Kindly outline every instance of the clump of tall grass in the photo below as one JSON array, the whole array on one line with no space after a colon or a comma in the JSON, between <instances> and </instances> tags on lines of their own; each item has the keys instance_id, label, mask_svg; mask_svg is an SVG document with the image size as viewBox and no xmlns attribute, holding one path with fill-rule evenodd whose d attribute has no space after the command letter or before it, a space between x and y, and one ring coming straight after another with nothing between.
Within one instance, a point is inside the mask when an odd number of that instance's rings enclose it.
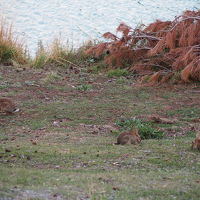
<instances>
[{"instance_id":1,"label":"clump of tall grass","mask_svg":"<svg viewBox=\"0 0 200 200\"><path fill-rule=\"evenodd\" d=\"M3 63L12 62L12 60L20 64L24 64L27 63L28 58L27 57L27 50L26 50L24 42L18 38L14 36L13 31L13 27L12 25L7 23L5 19L1 18L0 19L0 63Z\"/></svg>"},{"instance_id":2,"label":"clump of tall grass","mask_svg":"<svg viewBox=\"0 0 200 200\"><path fill-rule=\"evenodd\" d=\"M32 61L32 66L35 68L40 68L42 67L47 63L49 55L48 57L48 53L45 49L41 40L40 42L39 40L38 45L38 46L35 57Z\"/></svg>"},{"instance_id":3,"label":"clump of tall grass","mask_svg":"<svg viewBox=\"0 0 200 200\"><path fill-rule=\"evenodd\" d=\"M77 49L73 48L73 46L70 46L68 43L64 45L62 42L60 36L59 38L55 38L50 44L45 47L44 46L41 41L38 44L38 50L37 48L35 59L34 57L32 66L38 68L44 67L44 66L49 64L53 64L57 66L68 67L70 66L81 67L87 62L89 56L85 54L85 50L83 46Z\"/></svg>"}]
</instances>

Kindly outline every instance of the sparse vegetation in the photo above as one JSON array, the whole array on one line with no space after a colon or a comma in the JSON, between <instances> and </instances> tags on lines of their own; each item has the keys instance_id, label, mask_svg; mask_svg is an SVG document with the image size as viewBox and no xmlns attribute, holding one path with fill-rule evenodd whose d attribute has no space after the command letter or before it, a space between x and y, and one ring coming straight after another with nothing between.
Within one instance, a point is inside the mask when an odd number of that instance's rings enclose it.
<instances>
[{"instance_id":1,"label":"sparse vegetation","mask_svg":"<svg viewBox=\"0 0 200 200\"><path fill-rule=\"evenodd\" d=\"M130 73L125 69L112 69L114 70L109 70L107 73L107 74L109 78L116 77L126 76Z\"/></svg>"},{"instance_id":2,"label":"sparse vegetation","mask_svg":"<svg viewBox=\"0 0 200 200\"><path fill-rule=\"evenodd\" d=\"M41 68L47 63L48 57L46 56L48 56L46 51L45 50L44 45L43 47L42 41L39 41L38 43L38 47L35 58L34 58L32 62L32 66L35 68Z\"/></svg>"},{"instance_id":3,"label":"sparse vegetation","mask_svg":"<svg viewBox=\"0 0 200 200\"><path fill-rule=\"evenodd\" d=\"M76 87L76 89L80 91L86 91L91 89L92 88L91 85L85 84L83 84Z\"/></svg>"},{"instance_id":4,"label":"sparse vegetation","mask_svg":"<svg viewBox=\"0 0 200 200\"><path fill-rule=\"evenodd\" d=\"M47 77L51 80L52 74L48 75L46 70L35 70L31 69L15 73L14 67L0 66L2 71L8 70L9 72L2 76L1 83L6 81L9 86L1 89L2 93L14 99L21 111L11 116L1 116L0 123L0 196L4 198L37 199L52 199L55 195L62 199L75 199L79 198L98 199L131 199L148 198L169 200L172 196L178 199L192 199L197 200L199 196L198 176L200 156L199 151L191 151L191 145L195 135L187 134L191 129L188 125L188 121L182 121L182 116L191 116L191 109L194 110L199 103L199 87L194 85L183 90L181 85L179 91L177 87L173 89L130 87L129 80L120 85L117 81L108 82L109 78L104 74L99 75L82 72L78 74L72 73L64 80L66 68L59 68L59 78L53 81L42 82ZM165 136L161 139L143 139L140 145L133 146L129 145L125 146L113 145L116 141L118 133L122 130L131 128L133 125L139 127L141 137L158 137L158 128L162 129L161 133L165 132ZM176 125L172 124L159 124L155 127L142 121L128 120L141 114L162 112L168 115L167 106L174 106L170 108L179 121ZM122 117L124 121L119 121L120 128L111 132L114 123ZM187 100L192 94L194 104ZM81 91L71 86L82 86ZM189 121L191 127L199 124ZM86 91L92 86L91 92L81 92ZM198 120L197 111L194 117ZM181 132L185 137L178 136ZM85 77L80 80L80 75ZM12 89L17 87L17 91ZM182 190L186 192L176 192ZM168 135L173 133L172 137Z\"/></svg>"},{"instance_id":5,"label":"sparse vegetation","mask_svg":"<svg viewBox=\"0 0 200 200\"><path fill-rule=\"evenodd\" d=\"M87 71L90 73L98 74L98 73L106 70L106 65L104 63L96 61L98 62L93 65L94 62L96 62L92 59L90 59L88 63L89 65L89 67L87 67Z\"/></svg>"},{"instance_id":6,"label":"sparse vegetation","mask_svg":"<svg viewBox=\"0 0 200 200\"><path fill-rule=\"evenodd\" d=\"M131 53L141 47L150 47L158 53L155 48L164 38L160 31L173 24L170 22L157 22L148 27L149 32L141 32L141 27L133 31L126 25L120 25L118 31L123 32L123 38L117 38L112 34L108 33L103 36L111 40L111 43L88 44L76 50L62 45L60 39L55 39L49 47L45 47L39 42L36 57L31 61L27 59L23 45L16 40L12 40L13 36L11 30L1 26L0 33L0 62L6 64L0 66L0 87L2 96L13 99L20 111L12 115L0 114L0 199L18 199L22 200L33 199L68 199L72 200L83 199L93 200L108 199L124 200L153 199L163 200L180 199L185 200L189 199L198 200L200 195L199 176L200 167L199 134L195 137L196 132L200 129L199 124L200 103L199 99L200 85L195 83L188 85L171 85L164 88L159 86L153 87L137 87L129 75L133 69L143 77L145 83L161 81L160 65L171 70L169 60L161 64L162 56L168 55L174 51L166 40L162 51L146 60L151 69L146 77L142 73L150 69L145 65L137 70L133 67L121 69L138 60L132 60ZM121 131L129 130L136 126L142 139L141 143L137 145L113 145ZM171 81L179 79L185 81L198 80L199 66L195 65L197 80L190 68L193 60L187 63L184 57L184 66L169 76ZM161 120L152 122L141 120L139 116L156 114L165 116ZM4 65L14 61L22 65L30 61L33 68L16 68ZM189 19L185 19L187 29L192 20L191 30L193 30L194 22L189 13L185 13ZM120 52L115 52L108 48L110 44L119 45ZM195 59L199 51L199 45L194 54L190 50L188 56ZM92 51L93 56L84 54L86 49ZM179 27L183 22L174 23L174 30ZM184 80L183 75L185 64L188 71ZM159 66L155 66L154 61L159 57ZM138 59L143 55L147 55L140 52ZM134 37L129 40L130 33ZM168 120L169 116L176 120ZM106 63L101 62L104 57ZM195 18L198 24L200 20ZM151 36L156 40L150 40Z\"/></svg>"},{"instance_id":7,"label":"sparse vegetation","mask_svg":"<svg viewBox=\"0 0 200 200\"><path fill-rule=\"evenodd\" d=\"M58 73L54 71L51 71L47 73L45 78L43 79L44 83L53 82L54 82L60 79L61 78L58 74Z\"/></svg>"}]
</instances>

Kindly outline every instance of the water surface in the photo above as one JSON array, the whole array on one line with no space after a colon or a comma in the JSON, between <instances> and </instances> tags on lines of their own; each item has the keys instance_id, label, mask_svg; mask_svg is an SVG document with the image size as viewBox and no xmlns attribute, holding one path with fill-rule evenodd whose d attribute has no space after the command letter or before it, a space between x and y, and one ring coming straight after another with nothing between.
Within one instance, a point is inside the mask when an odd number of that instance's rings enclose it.
<instances>
[{"instance_id":1,"label":"water surface","mask_svg":"<svg viewBox=\"0 0 200 200\"><path fill-rule=\"evenodd\" d=\"M167 20L173 20L175 15L180 15L184 10L188 9L192 10L200 8L200 0L47 0L0 0L0 15L2 15L13 23L17 34L22 35L26 38L27 43L32 52L36 49L38 40L41 40L45 43L61 33L64 40L68 40L76 46L89 39L99 39L103 33L109 31L114 32L120 22L124 22L133 27L141 23L147 24L156 20L156 19Z\"/></svg>"}]
</instances>

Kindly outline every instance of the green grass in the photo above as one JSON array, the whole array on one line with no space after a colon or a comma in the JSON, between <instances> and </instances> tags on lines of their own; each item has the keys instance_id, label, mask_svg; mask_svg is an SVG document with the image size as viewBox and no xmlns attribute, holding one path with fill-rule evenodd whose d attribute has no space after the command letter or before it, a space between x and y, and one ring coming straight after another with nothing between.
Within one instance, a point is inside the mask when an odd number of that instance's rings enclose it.
<instances>
[{"instance_id":1,"label":"green grass","mask_svg":"<svg viewBox=\"0 0 200 200\"><path fill-rule=\"evenodd\" d=\"M61 77L59 76L57 72L51 71L52 72L48 72L45 78L43 79L44 83L54 82L59 80Z\"/></svg>"},{"instance_id":2,"label":"green grass","mask_svg":"<svg viewBox=\"0 0 200 200\"><path fill-rule=\"evenodd\" d=\"M76 87L76 89L80 91L86 91L91 89L91 85L85 84L83 84Z\"/></svg>"},{"instance_id":3,"label":"green grass","mask_svg":"<svg viewBox=\"0 0 200 200\"><path fill-rule=\"evenodd\" d=\"M185 102L188 98L186 91L169 90L158 88L138 88L131 85L131 80L124 78L117 79L110 82L107 76L84 73L78 74L71 74L65 79L66 74L61 70L54 73L60 77L55 79L53 75L45 72L34 70L17 73L6 73L0 81L9 83L9 87L1 88L4 96L13 97L21 111L13 115L7 116L1 115L0 122L0 198L7 198L24 200L29 199L84 199L128 199L161 199L165 200L178 199L199 199L200 191L199 183L200 157L199 151L191 151L191 143L194 138L195 131L190 128L184 137L166 137L154 139L144 139L140 145L129 145L125 146L113 145L121 129L128 129L136 125L143 133L154 134L160 127L164 132L170 129L178 133L188 128L188 120L199 116L196 104L192 105L189 108L175 103ZM158 114L170 117L175 115L178 120L176 124L151 124L133 120L137 115ZM121 128L114 131L105 131L105 125L114 126L117 120ZM165 106L177 106L168 111ZM198 100L198 93L194 93L193 98ZM7 67L12 72L13 68ZM44 82L45 78L49 80Z\"/></svg>"},{"instance_id":4,"label":"green grass","mask_svg":"<svg viewBox=\"0 0 200 200\"><path fill-rule=\"evenodd\" d=\"M33 60L32 66L35 68L40 68L44 66L46 62L46 58L47 60L46 55L42 55L42 54L38 56Z\"/></svg>"},{"instance_id":5,"label":"green grass","mask_svg":"<svg viewBox=\"0 0 200 200\"><path fill-rule=\"evenodd\" d=\"M125 69L112 69L114 70L109 70L107 73L107 75L109 78L116 77L126 76L130 73Z\"/></svg>"},{"instance_id":6,"label":"green grass","mask_svg":"<svg viewBox=\"0 0 200 200\"><path fill-rule=\"evenodd\" d=\"M170 116L177 115L181 116L184 120L187 120L193 118L199 117L200 112L200 108L198 107L183 107L175 110L171 110L166 113Z\"/></svg>"},{"instance_id":7,"label":"green grass","mask_svg":"<svg viewBox=\"0 0 200 200\"><path fill-rule=\"evenodd\" d=\"M14 54L12 49L11 48L11 47L5 45L1 45L0 43L0 62L2 62L2 63L12 59Z\"/></svg>"},{"instance_id":8,"label":"green grass","mask_svg":"<svg viewBox=\"0 0 200 200\"><path fill-rule=\"evenodd\" d=\"M173 196L179 199L182 198L198 199L199 191L197 174L200 166L198 153L191 152L186 146L191 142L191 138L175 140L161 140L159 143L153 140L143 141L141 145L136 147L128 146L126 148L119 146L114 146L103 137L94 140L93 136L81 144L63 143L54 141L59 137L54 135L54 139L47 139L52 145L46 145L43 140L36 145L24 145L19 149L13 144L8 145L11 152L4 153L4 144L1 150L2 161L1 168L2 174L0 181L4 183L2 193L6 191L9 195L9 189L12 184L19 189L18 193L28 190L36 191L36 194L45 193L50 190L50 194L58 193L66 198L75 199L79 196L89 196L89 198L100 199L102 198L107 199L111 198L120 199L123 197L126 199L132 199L135 193L134 199L147 197L157 199L169 199ZM191 169L191 162L193 167Z\"/></svg>"}]
</instances>

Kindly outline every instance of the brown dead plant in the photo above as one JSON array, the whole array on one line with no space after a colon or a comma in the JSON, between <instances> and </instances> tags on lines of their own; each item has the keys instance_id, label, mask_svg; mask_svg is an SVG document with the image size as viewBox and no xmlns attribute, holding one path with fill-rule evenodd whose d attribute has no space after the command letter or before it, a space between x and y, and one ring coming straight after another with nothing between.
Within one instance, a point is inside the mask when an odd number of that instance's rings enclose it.
<instances>
[{"instance_id":1,"label":"brown dead plant","mask_svg":"<svg viewBox=\"0 0 200 200\"><path fill-rule=\"evenodd\" d=\"M121 33L121 37L109 32L103 34L103 37L109 41L100 43L87 49L86 53L97 58L103 57L104 61L109 67L114 68L120 67L121 68L126 68L135 73L140 77L142 76L151 75L147 80L153 85L159 83L163 83L170 80L174 74L180 73L179 82L183 82L187 83L193 81L200 81L200 10L196 11L190 11L186 10L182 15L177 17L172 21L162 21L158 20L146 27L142 25L134 29L122 22L117 28L116 31Z\"/></svg>"}]
</instances>

